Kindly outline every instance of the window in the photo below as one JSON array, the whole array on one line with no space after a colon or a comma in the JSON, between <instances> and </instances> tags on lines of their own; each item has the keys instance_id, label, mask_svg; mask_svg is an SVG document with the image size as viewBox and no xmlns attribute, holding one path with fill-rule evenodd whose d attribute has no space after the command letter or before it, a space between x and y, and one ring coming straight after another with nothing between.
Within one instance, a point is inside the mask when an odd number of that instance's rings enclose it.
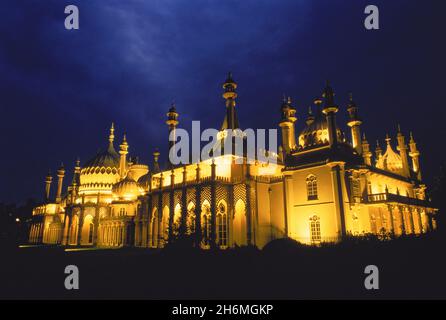
<instances>
[{"instance_id":1,"label":"window","mask_svg":"<svg viewBox=\"0 0 446 320\"><path fill-rule=\"evenodd\" d=\"M218 239L218 243L220 247L226 247L227 245L227 223L226 206L222 203L220 203L218 207L217 221Z\"/></svg>"},{"instance_id":2,"label":"window","mask_svg":"<svg viewBox=\"0 0 446 320\"><path fill-rule=\"evenodd\" d=\"M126 214L126 212L125 208L121 208L120 211L119 216L125 216Z\"/></svg>"},{"instance_id":3,"label":"window","mask_svg":"<svg viewBox=\"0 0 446 320\"><path fill-rule=\"evenodd\" d=\"M312 175L311 175L306 178L307 191L307 196L308 200L316 200L318 199L317 188L317 180L316 176Z\"/></svg>"},{"instance_id":4,"label":"window","mask_svg":"<svg viewBox=\"0 0 446 320\"><path fill-rule=\"evenodd\" d=\"M93 243L93 237L94 227L93 223L90 223L89 228L89 232L88 241L89 243Z\"/></svg>"},{"instance_id":5,"label":"window","mask_svg":"<svg viewBox=\"0 0 446 320\"><path fill-rule=\"evenodd\" d=\"M320 221L319 217L315 215L311 218L310 219L310 232L311 242L314 243L320 243L321 241Z\"/></svg>"},{"instance_id":6,"label":"window","mask_svg":"<svg viewBox=\"0 0 446 320\"><path fill-rule=\"evenodd\" d=\"M210 209L208 204L204 204L202 207L202 222L203 242L204 246L208 246L210 241L211 225L211 220Z\"/></svg>"}]
</instances>

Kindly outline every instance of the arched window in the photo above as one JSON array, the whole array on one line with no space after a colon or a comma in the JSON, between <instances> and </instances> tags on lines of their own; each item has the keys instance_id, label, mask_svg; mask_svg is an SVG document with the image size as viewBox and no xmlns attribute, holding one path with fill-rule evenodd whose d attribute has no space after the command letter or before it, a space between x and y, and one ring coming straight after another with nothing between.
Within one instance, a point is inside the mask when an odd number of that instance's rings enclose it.
<instances>
[{"instance_id":1,"label":"arched window","mask_svg":"<svg viewBox=\"0 0 446 320\"><path fill-rule=\"evenodd\" d=\"M217 209L218 212L217 217L217 235L218 243L220 247L226 247L227 245L227 221L226 206L224 202L220 202Z\"/></svg>"},{"instance_id":2,"label":"arched window","mask_svg":"<svg viewBox=\"0 0 446 320\"><path fill-rule=\"evenodd\" d=\"M314 216L310 218L310 238L312 243L320 243L321 241L320 218L319 220L319 217L315 215Z\"/></svg>"},{"instance_id":3,"label":"arched window","mask_svg":"<svg viewBox=\"0 0 446 320\"><path fill-rule=\"evenodd\" d=\"M187 223L187 228L186 232L188 235L195 234L196 228L195 224L196 224L195 206L194 203L190 202L187 208L187 218L186 225Z\"/></svg>"},{"instance_id":4,"label":"arched window","mask_svg":"<svg viewBox=\"0 0 446 320\"><path fill-rule=\"evenodd\" d=\"M316 176L312 175L309 175L306 180L307 190L307 199L310 200L316 200L318 199L317 184L317 180Z\"/></svg>"},{"instance_id":5,"label":"arched window","mask_svg":"<svg viewBox=\"0 0 446 320\"><path fill-rule=\"evenodd\" d=\"M120 216L125 216L126 215L126 211L125 208L121 208L120 211Z\"/></svg>"},{"instance_id":6,"label":"arched window","mask_svg":"<svg viewBox=\"0 0 446 320\"><path fill-rule=\"evenodd\" d=\"M93 239L94 225L93 223L90 223L89 228L89 232L88 241L89 243L93 243Z\"/></svg>"},{"instance_id":7,"label":"arched window","mask_svg":"<svg viewBox=\"0 0 446 320\"><path fill-rule=\"evenodd\" d=\"M210 207L209 202L205 201L202 206L202 212L201 220L202 228L203 244L206 248L210 243L211 225L211 220Z\"/></svg>"}]
</instances>

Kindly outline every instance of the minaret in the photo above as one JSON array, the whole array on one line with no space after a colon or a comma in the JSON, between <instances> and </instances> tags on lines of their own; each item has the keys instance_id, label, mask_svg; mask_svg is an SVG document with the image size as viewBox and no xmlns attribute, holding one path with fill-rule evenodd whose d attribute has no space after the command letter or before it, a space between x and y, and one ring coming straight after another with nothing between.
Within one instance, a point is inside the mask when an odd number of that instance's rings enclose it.
<instances>
[{"instance_id":1,"label":"minaret","mask_svg":"<svg viewBox=\"0 0 446 320\"><path fill-rule=\"evenodd\" d=\"M50 171L49 171L46 177L45 182L45 201L47 201L47 203L50 199L50 189L52 181L52 176Z\"/></svg>"},{"instance_id":2,"label":"minaret","mask_svg":"<svg viewBox=\"0 0 446 320\"><path fill-rule=\"evenodd\" d=\"M382 156L382 150L380 146L378 139L376 142L375 155L376 153L376 161L375 166L377 165Z\"/></svg>"},{"instance_id":3,"label":"minaret","mask_svg":"<svg viewBox=\"0 0 446 320\"><path fill-rule=\"evenodd\" d=\"M57 172L58 181L56 199L56 203L60 203L61 201L61 196L63 183L63 179L65 174L65 169L63 163L62 163Z\"/></svg>"},{"instance_id":4,"label":"minaret","mask_svg":"<svg viewBox=\"0 0 446 320\"><path fill-rule=\"evenodd\" d=\"M176 154L174 148L176 141L176 129L179 123L178 118L179 114L176 111L175 105L173 102L167 114L166 113L167 117L166 124L168 125L169 139L168 162L171 168L173 166L170 158L170 154Z\"/></svg>"},{"instance_id":5,"label":"minaret","mask_svg":"<svg viewBox=\"0 0 446 320\"><path fill-rule=\"evenodd\" d=\"M160 152L159 153L158 149L154 149L156 150L153 153L153 173L157 173L160 172L159 160Z\"/></svg>"},{"instance_id":6,"label":"minaret","mask_svg":"<svg viewBox=\"0 0 446 320\"><path fill-rule=\"evenodd\" d=\"M421 172L419 162L419 157L420 153L417 147L416 143L413 137L412 132L410 132L410 139L409 146L410 150L409 155L411 157L412 161L412 166L413 170L417 175L417 179L421 181Z\"/></svg>"},{"instance_id":7,"label":"minaret","mask_svg":"<svg viewBox=\"0 0 446 320\"><path fill-rule=\"evenodd\" d=\"M372 162L371 163L372 154L370 151L370 146L366 138L365 133L363 134L362 145L362 154L364 161L365 164L371 166Z\"/></svg>"},{"instance_id":8,"label":"minaret","mask_svg":"<svg viewBox=\"0 0 446 320\"><path fill-rule=\"evenodd\" d=\"M349 117L348 123L347 123L350 128L351 128L352 142L353 147L357 152L357 153L361 155L363 150L362 149L361 139L360 126L362 123L358 115L358 109L354 101L353 100L351 92L349 98L349 103L347 109Z\"/></svg>"},{"instance_id":9,"label":"minaret","mask_svg":"<svg viewBox=\"0 0 446 320\"><path fill-rule=\"evenodd\" d=\"M235 110L236 103L235 99L237 98L236 87L237 89L237 83L233 79L230 71L227 78L223 84L224 94L223 92L222 96L226 101L226 113L224 121L221 130L231 129L233 130L239 128L239 124Z\"/></svg>"},{"instance_id":10,"label":"minaret","mask_svg":"<svg viewBox=\"0 0 446 320\"><path fill-rule=\"evenodd\" d=\"M283 102L281 108L281 121L279 125L282 131L282 146L286 154L289 154L296 147L295 134L295 129L294 124L297 119L295 116L296 111L291 104L291 100L290 96L287 100L284 96Z\"/></svg>"},{"instance_id":11,"label":"minaret","mask_svg":"<svg viewBox=\"0 0 446 320\"><path fill-rule=\"evenodd\" d=\"M334 146L338 143L337 138L336 114L338 112L338 108L335 104L334 99L334 94L333 90L330 86L327 80L326 87L323 93L323 97L325 101L322 111L326 116L328 128L330 146Z\"/></svg>"},{"instance_id":12,"label":"minaret","mask_svg":"<svg viewBox=\"0 0 446 320\"><path fill-rule=\"evenodd\" d=\"M401 132L399 124L398 127L398 132L397 134L398 146L397 150L399 150L402 162L403 170L403 175L407 177L411 176L410 175L409 165L408 158L408 154L407 147L405 143L405 138L403 134Z\"/></svg>"},{"instance_id":13,"label":"minaret","mask_svg":"<svg viewBox=\"0 0 446 320\"><path fill-rule=\"evenodd\" d=\"M120 152L119 150L120 158L120 165L119 170L121 179L123 179L125 177L127 164L127 159L126 157L128 153L128 144L126 139L126 135L124 134L122 143L120 145Z\"/></svg>"},{"instance_id":14,"label":"minaret","mask_svg":"<svg viewBox=\"0 0 446 320\"><path fill-rule=\"evenodd\" d=\"M78 189L78 183L80 180L80 173L81 169L80 164L80 159L78 158L75 163L74 172L72 182L72 201L74 201L74 197L77 195Z\"/></svg>"}]
</instances>

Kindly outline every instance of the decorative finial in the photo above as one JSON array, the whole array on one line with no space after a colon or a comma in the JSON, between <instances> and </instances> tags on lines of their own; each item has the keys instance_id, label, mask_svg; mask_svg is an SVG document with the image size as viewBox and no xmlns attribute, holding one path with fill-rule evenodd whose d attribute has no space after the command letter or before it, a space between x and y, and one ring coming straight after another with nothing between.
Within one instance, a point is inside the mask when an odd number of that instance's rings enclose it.
<instances>
[{"instance_id":1,"label":"decorative finial","mask_svg":"<svg viewBox=\"0 0 446 320\"><path fill-rule=\"evenodd\" d=\"M283 97L282 100L284 104L286 104L287 100L285 93L283 93Z\"/></svg>"},{"instance_id":2,"label":"decorative finial","mask_svg":"<svg viewBox=\"0 0 446 320\"><path fill-rule=\"evenodd\" d=\"M110 144L112 144L114 140L114 136L115 138L114 133L115 129L114 128L114 123L112 122L110 130L109 140Z\"/></svg>"},{"instance_id":3,"label":"decorative finial","mask_svg":"<svg viewBox=\"0 0 446 320\"><path fill-rule=\"evenodd\" d=\"M288 96L287 102L290 106L292 102L292 101L290 96Z\"/></svg>"},{"instance_id":4,"label":"decorative finial","mask_svg":"<svg viewBox=\"0 0 446 320\"><path fill-rule=\"evenodd\" d=\"M309 106L308 113L310 115L312 115L312 110L311 106Z\"/></svg>"},{"instance_id":5,"label":"decorative finial","mask_svg":"<svg viewBox=\"0 0 446 320\"><path fill-rule=\"evenodd\" d=\"M401 133L401 128L399 123L398 122L397 127L398 133Z\"/></svg>"},{"instance_id":6,"label":"decorative finial","mask_svg":"<svg viewBox=\"0 0 446 320\"><path fill-rule=\"evenodd\" d=\"M385 140L388 145L390 144L391 138L390 138L388 133L387 132Z\"/></svg>"},{"instance_id":7,"label":"decorative finial","mask_svg":"<svg viewBox=\"0 0 446 320\"><path fill-rule=\"evenodd\" d=\"M349 98L350 102L353 102L353 95L351 91L349 94Z\"/></svg>"}]
</instances>

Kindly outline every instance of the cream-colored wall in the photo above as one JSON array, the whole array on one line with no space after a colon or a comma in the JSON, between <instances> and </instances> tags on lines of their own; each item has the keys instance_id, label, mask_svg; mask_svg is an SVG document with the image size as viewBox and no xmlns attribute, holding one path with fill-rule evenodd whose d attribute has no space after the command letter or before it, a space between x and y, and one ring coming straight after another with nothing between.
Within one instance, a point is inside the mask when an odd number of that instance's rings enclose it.
<instances>
[{"instance_id":1,"label":"cream-colored wall","mask_svg":"<svg viewBox=\"0 0 446 320\"><path fill-rule=\"evenodd\" d=\"M321 237L327 241L334 241L339 235L338 217L336 215L336 207L334 201L334 194L332 184L331 168L325 165L322 166L298 170L292 173L292 195L286 199L291 202L289 204L290 211L288 214L288 229L290 237L300 242L307 243L311 243L310 232L310 218L316 215L320 218ZM318 195L318 200L308 200L307 196L306 179L311 173L317 177Z\"/></svg>"}]
</instances>

